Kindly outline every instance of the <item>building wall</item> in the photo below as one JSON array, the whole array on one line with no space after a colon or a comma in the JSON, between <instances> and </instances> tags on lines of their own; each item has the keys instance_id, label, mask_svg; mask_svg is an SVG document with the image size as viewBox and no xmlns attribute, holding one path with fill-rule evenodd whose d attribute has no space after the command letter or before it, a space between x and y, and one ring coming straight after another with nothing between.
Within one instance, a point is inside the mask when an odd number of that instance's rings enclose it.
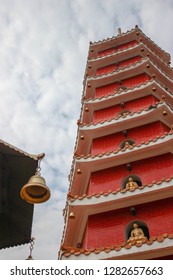
<instances>
[{"instance_id":1,"label":"building wall","mask_svg":"<svg viewBox=\"0 0 173 280\"><path fill-rule=\"evenodd\" d=\"M132 77L131 77L127 79L123 79L125 80L121 81L121 85L126 87L128 88L132 88L138 85L145 83L152 78L145 73ZM100 87L96 88L95 93L95 97L100 98L98 97L108 96L109 94L113 94L115 91L120 85L118 82L113 82L115 83L110 84Z\"/></svg>"},{"instance_id":2,"label":"building wall","mask_svg":"<svg viewBox=\"0 0 173 280\"><path fill-rule=\"evenodd\" d=\"M83 241L83 248L94 248L108 246L122 243L122 242L126 241L125 232L128 224L133 221L138 220L143 222L147 225L149 232L150 237L158 236L165 233L172 233L173 223L172 215L173 209L173 198L170 198L162 200L143 204L135 206L137 213L135 217L130 213L129 207L117 210L102 213L91 216L89 216L88 223L86 228L85 235Z\"/></svg>"},{"instance_id":3,"label":"building wall","mask_svg":"<svg viewBox=\"0 0 173 280\"><path fill-rule=\"evenodd\" d=\"M110 54L114 52L122 51L122 50L136 45L139 43L135 40L133 41L122 44L118 46L112 47L108 49L98 52L98 56L105 56Z\"/></svg>"},{"instance_id":4,"label":"building wall","mask_svg":"<svg viewBox=\"0 0 173 280\"><path fill-rule=\"evenodd\" d=\"M128 135L126 138L123 134L122 131L115 133L117 134L105 135L107 136L97 138L93 140L91 150L91 154L100 154L104 152L108 152L116 150L120 147L120 145L124 140L128 139L132 139L136 142L134 143L137 144L150 140L148 139L153 139L159 136L163 135L164 132L168 132L171 129L164 124L159 121L157 121L149 124L134 128L128 130Z\"/></svg>"},{"instance_id":5,"label":"building wall","mask_svg":"<svg viewBox=\"0 0 173 280\"><path fill-rule=\"evenodd\" d=\"M151 95L148 96L142 97L138 99L130 101L124 103L124 107L123 109L121 103L110 107L95 111L93 117L93 122L96 123L97 123L104 120L108 120L114 118L115 118L124 110L130 111L131 113L142 110L147 108L151 105L154 105L158 100L157 98Z\"/></svg>"},{"instance_id":6,"label":"building wall","mask_svg":"<svg viewBox=\"0 0 173 280\"><path fill-rule=\"evenodd\" d=\"M118 68L120 67L124 67L137 62L141 60L143 58L140 56L137 56L133 57L129 59L127 59L118 63L119 64L114 64L116 63L103 67L102 67L98 69L97 70L96 74L99 75L106 74L110 72L114 71Z\"/></svg>"},{"instance_id":7,"label":"building wall","mask_svg":"<svg viewBox=\"0 0 173 280\"><path fill-rule=\"evenodd\" d=\"M123 179L127 176L132 174L136 175L140 177L143 185L149 184L154 181L158 181L164 178L168 178L172 176L173 156L172 154L168 153L166 154L151 158L134 162L131 163L132 169L131 173L128 171L126 165L122 165L106 169L91 173L90 181L88 189L88 194L100 193L101 191L105 192L111 190L117 190L121 188ZM129 160L130 163L130 157Z\"/></svg>"},{"instance_id":8,"label":"building wall","mask_svg":"<svg viewBox=\"0 0 173 280\"><path fill-rule=\"evenodd\" d=\"M74 157L69 178L71 195L86 193L90 195L121 189L130 176L134 176L135 180L143 185L151 184L173 176L172 170L173 164L173 154L169 153L165 154L155 140L155 147L146 144L146 150L150 149L146 159L138 160L145 155L145 145L141 147L142 152L138 151L124 151L122 157L125 163L121 166L119 161L121 152L116 154L112 163L118 165L111 168L100 170L101 166L110 166L110 156L93 158L96 167L99 171L89 174L93 165L87 170L90 160L90 154L94 155L118 150L124 140L132 140L137 145L163 135L171 129L163 123L171 126L170 114L164 115L164 123L160 121L160 115L147 114L144 119L148 122L144 125L139 125L142 113L138 113L139 119L136 123L129 117L124 118L125 128L122 123L115 124L116 132L114 130L111 122L104 127L97 124L92 127L93 122L96 124L119 116L122 111L139 112L155 104L158 100L153 96L154 88L150 91L146 88L145 94L151 94L144 97L140 95L144 93L144 86L139 86L155 79L167 91L165 102L170 102L169 93L173 87L169 76L172 76L171 68L167 69L166 62L169 66L170 56L135 27L132 33L120 34L116 37L90 44L84 80L84 91L82 97L82 109L78 123L79 127L77 135ZM86 207L83 195L83 212L79 208L78 203L67 203L67 211L76 211L75 219L71 222L66 214L63 238L64 244L70 247L78 247L73 250L80 259L82 250L78 254L79 244L74 244L81 235L81 219L87 215L89 207L89 212L103 211L101 213L89 216L86 224L86 228L83 237L82 247L90 249L124 243L127 237L127 227L130 231L133 222L146 223L151 237L157 237L165 233L171 234L173 229L173 197L164 199L164 188L158 192L153 193L154 199L159 201L144 203L146 195L137 201L144 204L135 205L137 211L134 217L130 211L130 207L135 203L133 196L125 197L124 204L114 201L114 206L110 200L100 203L99 209L95 203ZM84 170L82 177L76 175L79 169ZM133 95L132 88L136 88L139 96ZM129 173L127 163L131 163L132 169ZM137 48L132 48L128 53L128 48L139 44ZM79 161L78 156L82 154L86 156ZM86 192L86 185L85 175L87 176L88 188ZM123 129L127 130L128 136L123 134ZM163 92L157 89L157 96ZM103 212L106 209L115 209L108 212ZM68 250L62 256L69 256ZM90 125L85 131L85 124ZM155 152L161 155L154 157ZM80 196L74 196L74 200L78 197L80 201ZM124 208L114 210L119 206ZM86 253L82 258L88 258ZM83 137L86 141L80 142ZM103 107L111 105L108 109ZM107 136L109 130L112 134ZM126 127L135 127L130 129Z\"/></svg>"}]
</instances>

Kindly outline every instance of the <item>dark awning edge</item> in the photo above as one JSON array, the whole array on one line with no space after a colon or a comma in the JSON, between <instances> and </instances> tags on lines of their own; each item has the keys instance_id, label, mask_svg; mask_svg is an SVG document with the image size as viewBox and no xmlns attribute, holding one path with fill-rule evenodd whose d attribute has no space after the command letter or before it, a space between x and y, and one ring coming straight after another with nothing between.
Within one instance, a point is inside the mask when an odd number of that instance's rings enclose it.
<instances>
[{"instance_id":1,"label":"dark awning edge","mask_svg":"<svg viewBox=\"0 0 173 280\"><path fill-rule=\"evenodd\" d=\"M20 154L31 158L37 161L38 160L44 157L46 155L43 153L37 155L31 154L30 154L10 144L0 139L0 144L1 144L11 149Z\"/></svg>"},{"instance_id":2,"label":"dark awning edge","mask_svg":"<svg viewBox=\"0 0 173 280\"><path fill-rule=\"evenodd\" d=\"M29 244L31 239L27 239L29 240L26 240L22 242L17 242L12 245L5 245L0 247L0 250L4 250L10 248L12 248L24 245Z\"/></svg>"}]
</instances>

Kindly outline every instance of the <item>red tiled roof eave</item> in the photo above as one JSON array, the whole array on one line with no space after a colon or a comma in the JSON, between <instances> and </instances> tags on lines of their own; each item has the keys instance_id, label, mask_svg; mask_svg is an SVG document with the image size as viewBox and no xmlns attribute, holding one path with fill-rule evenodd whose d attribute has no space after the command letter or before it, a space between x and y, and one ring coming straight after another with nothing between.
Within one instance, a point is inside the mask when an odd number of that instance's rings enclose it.
<instances>
[{"instance_id":1,"label":"red tiled roof eave","mask_svg":"<svg viewBox=\"0 0 173 280\"><path fill-rule=\"evenodd\" d=\"M115 190L109 190L105 192L101 191L99 192L101 193L96 193L88 195L87 194L81 195L80 196L76 195L72 198L73 197L69 197L68 200L71 202L78 201L76 200L88 199L94 197L98 199L102 196L108 196L110 194L116 195L121 192L122 193L130 192L134 192L138 189L141 190L148 187L149 188L153 187L155 185L159 185L163 182L171 182L169 181L173 180L173 176L171 177L161 179L163 180L157 181L153 181L153 182L146 185L139 186L134 189L135 190L130 190L119 188Z\"/></svg>"},{"instance_id":2,"label":"red tiled roof eave","mask_svg":"<svg viewBox=\"0 0 173 280\"><path fill-rule=\"evenodd\" d=\"M105 119L103 122L102 120L96 123L92 122L88 124L84 123L85 124L79 124L79 127L82 127L80 128L84 127L97 126L99 124L103 124L107 122L111 122L111 121L120 119L121 118L126 118L128 116L133 116L135 114L142 114L143 112L150 111L152 109L158 108L156 107L160 104L164 104L169 107L172 112L172 108L168 105L170 104L168 104L162 100L161 101L156 103L154 107L153 105L153 108L148 107L144 109L141 109L141 110L130 113L127 113L125 116L125 114L122 116L120 116L120 115L114 118L109 119Z\"/></svg>"},{"instance_id":3,"label":"red tiled roof eave","mask_svg":"<svg viewBox=\"0 0 173 280\"><path fill-rule=\"evenodd\" d=\"M146 140L148 141L142 142L140 143L136 145L136 144L131 145L130 147L122 148L118 148L117 150L113 150L108 152L104 152L99 154L90 155L92 154L87 155L77 156L75 156L75 159L79 160L82 159L93 159L99 157L100 159L104 156L109 156L113 154L118 154L120 151L123 152L130 150L132 150L136 147L141 147L145 145L148 145L149 143L156 142L160 139L162 139L169 135L172 135L173 133L173 132L171 129L170 132L165 132L160 136L156 136L156 138L150 139Z\"/></svg>"},{"instance_id":4,"label":"red tiled roof eave","mask_svg":"<svg viewBox=\"0 0 173 280\"><path fill-rule=\"evenodd\" d=\"M130 33L135 32L140 32L142 35L143 36L161 51L167 55L170 56L170 54L164 50L159 46L156 43L143 33L141 29L137 26L135 26L135 28L130 29L132 30L127 30L126 32L122 32L119 36L119 33L117 36L113 36L113 37L97 41L94 42L90 42L90 46L95 46L93 45L101 44L108 41L115 40L115 39L120 37L125 36Z\"/></svg>"},{"instance_id":5,"label":"red tiled roof eave","mask_svg":"<svg viewBox=\"0 0 173 280\"><path fill-rule=\"evenodd\" d=\"M115 91L114 93L99 97L91 98L89 98L83 101L85 103L91 102L100 101L107 99L111 97L112 98L117 97L115 96L123 94L129 91L132 92L132 91L140 89L141 87L150 85L151 83L155 83L162 88L162 86L159 82L154 79L153 79L151 80L150 80L144 83L142 83L131 88L125 88L120 91L120 90ZM173 95L173 93L170 91L166 90L166 92L167 92L171 95ZM163 90L165 91L164 87Z\"/></svg>"},{"instance_id":6,"label":"red tiled roof eave","mask_svg":"<svg viewBox=\"0 0 173 280\"><path fill-rule=\"evenodd\" d=\"M88 79L101 78L105 76L105 77L111 75L112 75L119 72L123 70L127 70L132 68L133 67L137 67L135 66L141 65L146 62L147 64L147 62L151 62L154 66L162 72L163 72L164 75L170 77L168 78L172 78L166 73L152 61L150 57L144 57L146 58L141 58L141 60L139 61L134 62L127 64L129 65L123 66L121 68L121 66L112 71L107 73L103 73L99 75L88 76Z\"/></svg>"},{"instance_id":7,"label":"red tiled roof eave","mask_svg":"<svg viewBox=\"0 0 173 280\"><path fill-rule=\"evenodd\" d=\"M142 247L145 244L149 246L157 242L161 243L164 242L165 239L173 239L173 233L168 233L170 234L164 233L160 235L153 238L154 237L150 237L150 239L144 238L140 241L142 242L136 241L132 241L131 244L124 242L120 244L116 244L110 245L104 247L98 248L93 248L89 249L81 248L83 249L78 248L67 250L62 251L62 255L66 258L67 258L72 255L79 257L80 260L80 254L88 256L89 255L92 253L97 254L99 254L104 251L105 253L109 253L111 251L119 251L119 253L122 249L123 247L126 251L127 249L127 253L130 253L130 249L134 246L138 247Z\"/></svg>"}]
</instances>

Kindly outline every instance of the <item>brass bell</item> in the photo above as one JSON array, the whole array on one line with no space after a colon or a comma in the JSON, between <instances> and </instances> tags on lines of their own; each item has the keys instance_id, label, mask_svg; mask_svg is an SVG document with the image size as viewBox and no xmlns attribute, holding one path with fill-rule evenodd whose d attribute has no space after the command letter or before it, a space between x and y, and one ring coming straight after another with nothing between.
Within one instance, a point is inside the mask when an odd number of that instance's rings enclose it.
<instances>
[{"instance_id":1,"label":"brass bell","mask_svg":"<svg viewBox=\"0 0 173 280\"><path fill-rule=\"evenodd\" d=\"M23 186L20 192L20 196L29 203L35 204L40 203L42 203L46 201L50 198L50 191L48 187L46 186L46 182L44 178L38 173L37 173L31 177L28 182L28 183Z\"/></svg>"},{"instance_id":2,"label":"brass bell","mask_svg":"<svg viewBox=\"0 0 173 280\"><path fill-rule=\"evenodd\" d=\"M75 217L74 212L70 212L69 217L69 219L75 219Z\"/></svg>"}]
</instances>

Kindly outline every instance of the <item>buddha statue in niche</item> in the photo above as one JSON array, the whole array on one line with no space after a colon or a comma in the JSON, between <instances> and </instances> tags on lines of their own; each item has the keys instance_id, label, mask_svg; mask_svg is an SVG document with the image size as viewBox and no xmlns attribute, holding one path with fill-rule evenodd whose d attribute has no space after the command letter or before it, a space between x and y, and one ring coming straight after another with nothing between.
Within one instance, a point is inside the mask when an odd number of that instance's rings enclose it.
<instances>
[{"instance_id":1,"label":"buddha statue in niche","mask_svg":"<svg viewBox=\"0 0 173 280\"><path fill-rule=\"evenodd\" d=\"M124 147L125 149L129 148L127 149L132 149L134 147L127 141L126 140Z\"/></svg>"},{"instance_id":2,"label":"buddha statue in niche","mask_svg":"<svg viewBox=\"0 0 173 280\"><path fill-rule=\"evenodd\" d=\"M127 181L125 189L127 190L131 190L131 191L135 190L138 186L139 185L135 182L134 182L132 177L129 177L128 179L128 183Z\"/></svg>"},{"instance_id":3,"label":"buddha statue in niche","mask_svg":"<svg viewBox=\"0 0 173 280\"><path fill-rule=\"evenodd\" d=\"M139 243L142 242L142 239L146 239L147 238L144 234L143 230L140 228L139 227L137 223L134 223L133 225L133 229L131 230L130 237L127 241L128 244L132 242L130 241L135 241Z\"/></svg>"}]
</instances>

